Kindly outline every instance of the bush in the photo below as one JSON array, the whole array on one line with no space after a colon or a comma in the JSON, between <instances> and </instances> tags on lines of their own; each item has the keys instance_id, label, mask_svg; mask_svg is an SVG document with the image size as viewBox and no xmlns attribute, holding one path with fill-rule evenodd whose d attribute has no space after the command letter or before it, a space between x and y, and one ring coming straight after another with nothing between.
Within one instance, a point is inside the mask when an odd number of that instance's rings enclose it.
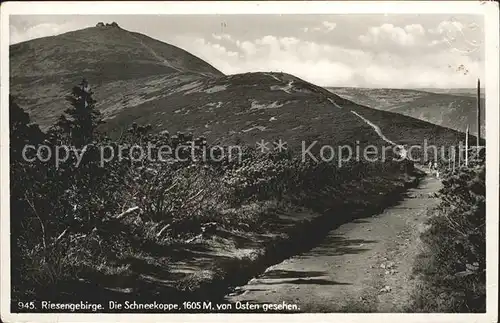
<instances>
[{"instance_id":1,"label":"bush","mask_svg":"<svg viewBox=\"0 0 500 323\"><path fill-rule=\"evenodd\" d=\"M210 234L210 228L234 230L263 231L278 209L305 206L319 212L327 210L318 200L319 195L328 200L328 207L340 202L346 193L345 187L352 183L364 189L363 179L367 177L401 173L401 165L395 162L377 163L351 162L340 168L333 163L302 162L296 155L282 153L261 154L249 147L242 147L241 159L227 157L218 162L203 159L203 149L210 149L205 138L182 133L172 136L167 132L154 134L150 125L143 126L135 124L118 140L112 140L98 130L102 121L86 82L82 82L81 86L74 87L68 99L70 106L46 135L30 123L29 116L11 100L11 177L16 181L11 181L12 257L12 273L13 299L31 297L50 289L56 290L63 284L85 277L127 270L119 260L129 256L137 258L158 246L164 251L169 244L188 243L193 236ZM22 148L28 143L35 145L42 142L51 147L68 145L85 152L77 168L74 154L59 165L37 161L29 162L22 158ZM132 146L152 147L152 155L157 156L159 146L168 145L173 148L194 142L199 146L192 155L189 149L180 149L184 161L167 156L165 161L139 160L129 157ZM124 148L122 159L114 158L102 168L99 151L104 147Z\"/></svg>"},{"instance_id":2,"label":"bush","mask_svg":"<svg viewBox=\"0 0 500 323\"><path fill-rule=\"evenodd\" d=\"M445 174L442 188L439 195L442 201L438 208L434 211L428 222L430 228L422 236L422 240L426 246L426 250L415 268L416 272L422 274L423 284L416 292L413 306L415 310L427 312L485 312L486 280L485 193L485 164L467 168L462 168L454 174L450 173Z\"/></svg>"}]
</instances>

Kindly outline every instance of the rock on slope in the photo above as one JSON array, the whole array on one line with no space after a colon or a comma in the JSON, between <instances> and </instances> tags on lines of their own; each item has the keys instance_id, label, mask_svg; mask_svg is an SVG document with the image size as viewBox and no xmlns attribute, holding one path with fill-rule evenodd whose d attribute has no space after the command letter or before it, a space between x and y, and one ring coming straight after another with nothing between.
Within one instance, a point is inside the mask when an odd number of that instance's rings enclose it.
<instances>
[{"instance_id":1,"label":"rock on slope","mask_svg":"<svg viewBox=\"0 0 500 323\"><path fill-rule=\"evenodd\" d=\"M118 27L107 26L89 28L54 36L24 42L10 46L11 93L18 97L20 105L30 112L31 117L45 129L52 124L65 108L64 97L74 85L84 77L94 86L98 107L107 119L106 128L113 134L118 134L133 122L141 124L151 123L156 131L167 129L171 132L190 131L197 135L205 135L209 140L230 143L241 140L252 144L261 139L272 139L281 138L299 149L302 139L308 145L316 139L320 144L362 146L367 144L388 145L385 141L365 119L377 125L385 136L396 143L421 144L425 138L432 143L456 144L463 136L458 132L402 115L363 107L326 90L291 75L280 73L250 73L225 76L209 64L179 48Z\"/></svg>"}]
</instances>

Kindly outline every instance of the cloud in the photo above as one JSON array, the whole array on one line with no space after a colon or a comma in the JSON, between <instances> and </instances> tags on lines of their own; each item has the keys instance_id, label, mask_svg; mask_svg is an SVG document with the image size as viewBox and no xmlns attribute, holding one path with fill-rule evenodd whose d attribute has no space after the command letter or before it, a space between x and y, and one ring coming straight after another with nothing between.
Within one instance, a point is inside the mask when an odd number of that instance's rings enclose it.
<instances>
[{"instance_id":1,"label":"cloud","mask_svg":"<svg viewBox=\"0 0 500 323\"><path fill-rule=\"evenodd\" d=\"M210 63L215 65L220 68L227 70L230 66L230 61L234 61L239 55L239 53L234 51L229 50L224 46L217 43L213 43L201 38L197 38L195 39L191 39L190 47L199 49L203 49L200 51L196 51L196 55Z\"/></svg>"},{"instance_id":2,"label":"cloud","mask_svg":"<svg viewBox=\"0 0 500 323\"><path fill-rule=\"evenodd\" d=\"M212 64L226 74L262 71L288 72L316 84L324 86L348 86L404 88L427 87L470 87L482 72L480 63L462 55L455 55L448 50L429 51L419 56L417 61L389 50L377 52L333 45L323 42L306 40L295 37L278 37L271 34L252 40L238 40L233 37L230 49L220 44L208 42L201 38L195 39L184 38L179 45ZM394 31L395 26L386 26L379 29L379 33L397 34L390 41L399 41L404 45L407 40L401 40L401 30ZM400 29L407 35L419 35L425 32L419 25L409 25ZM465 74L460 72L459 65L465 66L470 73Z\"/></svg>"},{"instance_id":3,"label":"cloud","mask_svg":"<svg viewBox=\"0 0 500 323\"><path fill-rule=\"evenodd\" d=\"M430 47L439 46L439 45L447 43L445 40L439 40L433 39L435 40L431 40L428 45Z\"/></svg>"},{"instance_id":4,"label":"cloud","mask_svg":"<svg viewBox=\"0 0 500 323\"><path fill-rule=\"evenodd\" d=\"M475 23L465 24L459 21L453 20L447 20L440 22L435 28L431 28L427 31L435 38L429 43L429 47L442 45L458 53L469 55L477 51L481 51L483 46L483 36L481 28Z\"/></svg>"},{"instance_id":5,"label":"cloud","mask_svg":"<svg viewBox=\"0 0 500 323\"><path fill-rule=\"evenodd\" d=\"M409 34L419 35L422 36L426 34L425 30L422 25L418 24L412 24L404 27L405 31Z\"/></svg>"},{"instance_id":6,"label":"cloud","mask_svg":"<svg viewBox=\"0 0 500 323\"><path fill-rule=\"evenodd\" d=\"M237 45L243 52L245 56L252 56L256 54L257 52L257 48L255 44L249 41L246 41L240 42L238 40Z\"/></svg>"},{"instance_id":7,"label":"cloud","mask_svg":"<svg viewBox=\"0 0 500 323\"><path fill-rule=\"evenodd\" d=\"M464 29L464 25L461 22L452 20L446 20L439 23L439 25L435 28L428 29L430 33L435 34L442 34L453 33L458 32Z\"/></svg>"},{"instance_id":8,"label":"cloud","mask_svg":"<svg viewBox=\"0 0 500 323\"><path fill-rule=\"evenodd\" d=\"M79 26L69 23L58 24L54 23L41 23L27 28L18 27L11 25L9 35L10 33L10 44L18 43L21 42L37 38L56 35L81 28Z\"/></svg>"},{"instance_id":9,"label":"cloud","mask_svg":"<svg viewBox=\"0 0 500 323\"><path fill-rule=\"evenodd\" d=\"M217 40L223 40L232 41L232 39L231 35L227 34L212 34L212 37Z\"/></svg>"},{"instance_id":10,"label":"cloud","mask_svg":"<svg viewBox=\"0 0 500 323\"><path fill-rule=\"evenodd\" d=\"M302 31L306 33L310 31L318 32L321 31L326 32L330 32L334 30L337 26L336 22L322 21L321 24L314 27L305 27L301 28Z\"/></svg>"},{"instance_id":11,"label":"cloud","mask_svg":"<svg viewBox=\"0 0 500 323\"><path fill-rule=\"evenodd\" d=\"M358 37L362 44L367 45L393 46L395 45L405 47L409 47L417 45L422 40L426 30L421 25L417 24L407 25L403 27L398 27L391 24L384 24L378 27L370 27L367 33Z\"/></svg>"},{"instance_id":12,"label":"cloud","mask_svg":"<svg viewBox=\"0 0 500 323\"><path fill-rule=\"evenodd\" d=\"M332 22L324 21L323 20L322 25L329 31L331 31L336 28L337 24Z\"/></svg>"}]
</instances>

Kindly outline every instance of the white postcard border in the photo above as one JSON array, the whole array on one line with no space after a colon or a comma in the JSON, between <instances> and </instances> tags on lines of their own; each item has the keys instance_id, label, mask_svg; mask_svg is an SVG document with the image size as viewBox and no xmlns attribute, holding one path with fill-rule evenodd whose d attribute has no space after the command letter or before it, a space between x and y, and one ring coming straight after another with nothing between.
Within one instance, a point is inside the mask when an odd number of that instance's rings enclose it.
<instances>
[{"instance_id":1,"label":"white postcard border","mask_svg":"<svg viewBox=\"0 0 500 323\"><path fill-rule=\"evenodd\" d=\"M0 280L1 317L4 322L155 322L161 321L178 322L218 322L222 321L239 322L303 322L309 320L317 322L363 322L377 320L389 322L494 322L498 321L498 272L499 222L498 218L499 202L499 82L499 25L498 2L463 1L352 1L341 2L305 1L199 2L151 2L141 1L119 2L98 1L80 2L40 2L7 2L1 5L1 69L0 150L0 194L1 202L0 233L1 251ZM381 313L359 314L171 314L10 314L10 249L9 178L9 142L8 105L9 79L9 15L45 14L52 15L83 14L87 15L108 14L128 14L132 15L145 14L299 14L350 14L348 13L364 14L431 14L435 13L448 14L470 14L483 15L485 20L486 49L485 54L485 69L487 161L486 195L487 199L486 227L487 245L487 314L387 314Z\"/></svg>"}]
</instances>

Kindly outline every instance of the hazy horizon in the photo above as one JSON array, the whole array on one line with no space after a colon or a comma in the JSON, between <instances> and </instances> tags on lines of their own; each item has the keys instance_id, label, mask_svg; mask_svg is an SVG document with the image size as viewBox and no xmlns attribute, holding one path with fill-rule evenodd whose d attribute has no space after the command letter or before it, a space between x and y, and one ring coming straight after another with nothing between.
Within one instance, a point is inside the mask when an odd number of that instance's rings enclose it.
<instances>
[{"instance_id":1,"label":"hazy horizon","mask_svg":"<svg viewBox=\"0 0 500 323\"><path fill-rule=\"evenodd\" d=\"M376 87L354 86L323 86L321 87L328 88L351 88L372 89L385 89L406 90L458 90L476 90L476 87L467 87L447 88L441 88L437 87L433 88L425 87L403 88L393 87ZM485 90L485 88L481 86L481 90Z\"/></svg>"}]
</instances>

